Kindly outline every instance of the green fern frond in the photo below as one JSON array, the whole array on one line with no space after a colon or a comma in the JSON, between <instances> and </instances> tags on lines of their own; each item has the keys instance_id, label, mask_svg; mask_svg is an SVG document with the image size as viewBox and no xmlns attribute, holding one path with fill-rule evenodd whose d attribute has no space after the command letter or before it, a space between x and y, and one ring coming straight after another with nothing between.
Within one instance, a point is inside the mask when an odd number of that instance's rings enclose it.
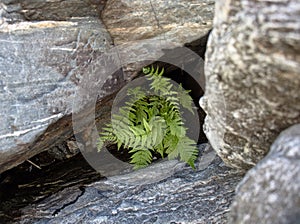
<instances>
[{"instance_id":1,"label":"green fern frond","mask_svg":"<svg viewBox=\"0 0 300 224\"><path fill-rule=\"evenodd\" d=\"M165 147L161 141L157 146L156 144L156 152L159 153L162 158L166 157L165 156L165 150L166 152Z\"/></svg>"},{"instance_id":2,"label":"green fern frond","mask_svg":"<svg viewBox=\"0 0 300 224\"><path fill-rule=\"evenodd\" d=\"M140 88L142 87L135 87L137 88L128 89L127 94L129 96L131 96L131 98L130 102L133 103L138 100L144 98L146 96L145 92Z\"/></svg>"},{"instance_id":3,"label":"green fern frond","mask_svg":"<svg viewBox=\"0 0 300 224\"><path fill-rule=\"evenodd\" d=\"M175 120L170 120L168 123L168 124L170 128L170 134L180 138L181 137L185 136L186 134L186 128L182 126L182 121L179 119L173 119Z\"/></svg>"},{"instance_id":4,"label":"green fern frond","mask_svg":"<svg viewBox=\"0 0 300 224\"><path fill-rule=\"evenodd\" d=\"M156 148L158 144L162 142L167 132L167 126L165 121L162 117L156 116L150 120L149 124L152 128L152 130L148 137L149 141L150 143L151 141L150 148L151 149Z\"/></svg>"},{"instance_id":5,"label":"green fern frond","mask_svg":"<svg viewBox=\"0 0 300 224\"><path fill-rule=\"evenodd\" d=\"M164 138L163 142L165 149L165 153L169 155L176 147L178 143L179 140L178 137L168 134L170 135L168 135ZM173 157L175 158L178 156Z\"/></svg>"},{"instance_id":6,"label":"green fern frond","mask_svg":"<svg viewBox=\"0 0 300 224\"><path fill-rule=\"evenodd\" d=\"M153 154L160 154L162 158L166 155L171 159L179 158L184 161L194 168L194 162L197 156L197 150L195 146L195 142L186 136L187 128L184 127L184 123L180 109L180 105L192 112L192 99L182 87L175 88L168 78L163 77L164 69L160 70L153 67L144 68L143 71L150 83L150 87L153 91L151 93L139 87L128 89L127 93L129 100L125 102L125 106L121 107L117 113L113 115L111 122L103 128L97 143L98 150L101 150L105 142L111 142L117 144L119 150L125 148L132 154L130 163L134 164L135 169L141 168L149 165L152 161Z\"/></svg>"},{"instance_id":7,"label":"green fern frond","mask_svg":"<svg viewBox=\"0 0 300 224\"><path fill-rule=\"evenodd\" d=\"M187 90L183 89L182 85L179 85L178 92L178 98L181 106L182 106L187 109L193 114L194 114L193 107L192 108L193 102L193 100L189 94L187 94L191 91L185 91Z\"/></svg>"},{"instance_id":8,"label":"green fern frond","mask_svg":"<svg viewBox=\"0 0 300 224\"><path fill-rule=\"evenodd\" d=\"M180 157L180 160L185 162L189 164L191 167L195 169L194 162L197 158L198 154L198 151L196 147L196 142L189 138L185 136L181 138L180 138L176 146L173 151L168 154L168 158L170 159L174 159L178 157Z\"/></svg>"},{"instance_id":9,"label":"green fern frond","mask_svg":"<svg viewBox=\"0 0 300 224\"><path fill-rule=\"evenodd\" d=\"M159 93L165 93L166 91L170 91L170 87L171 89L173 85L170 83L169 79L162 77L159 76L154 79L153 79L151 84L150 85L150 89L153 89L155 93L159 95L164 95Z\"/></svg>"},{"instance_id":10,"label":"green fern frond","mask_svg":"<svg viewBox=\"0 0 300 224\"><path fill-rule=\"evenodd\" d=\"M142 69L143 73L147 75L147 74L151 73L152 75L154 71L154 67L152 65L150 69L150 67L145 67Z\"/></svg>"},{"instance_id":11,"label":"green fern frond","mask_svg":"<svg viewBox=\"0 0 300 224\"><path fill-rule=\"evenodd\" d=\"M134 165L134 169L137 169L145 167L149 165L152 161L152 155L150 151L148 150L144 150L140 149L142 150L133 151L135 153L131 156L131 160L130 163ZM132 151L128 151L131 152L133 152Z\"/></svg>"},{"instance_id":12,"label":"green fern frond","mask_svg":"<svg viewBox=\"0 0 300 224\"><path fill-rule=\"evenodd\" d=\"M97 145L96 143L97 147L98 151L99 151L103 148L104 144L104 139L103 138L99 138L97 141Z\"/></svg>"}]
</instances>

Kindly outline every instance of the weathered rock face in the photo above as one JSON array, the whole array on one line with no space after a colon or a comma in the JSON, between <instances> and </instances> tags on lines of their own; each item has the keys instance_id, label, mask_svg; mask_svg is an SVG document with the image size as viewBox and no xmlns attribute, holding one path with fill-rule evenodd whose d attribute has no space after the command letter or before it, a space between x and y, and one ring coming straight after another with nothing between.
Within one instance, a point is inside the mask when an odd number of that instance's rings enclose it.
<instances>
[{"instance_id":1,"label":"weathered rock face","mask_svg":"<svg viewBox=\"0 0 300 224\"><path fill-rule=\"evenodd\" d=\"M102 15L103 22L104 22L113 39L115 44L126 43L130 41L135 41L147 39L159 40L160 39L171 41L181 45L192 41L204 35L212 26L212 19L214 8L214 1L210 0L200 1L202 0L176 0L170 1L154 0L150 1L144 0L133 1L129 0L113 0L108 1Z\"/></svg>"},{"instance_id":2,"label":"weathered rock face","mask_svg":"<svg viewBox=\"0 0 300 224\"><path fill-rule=\"evenodd\" d=\"M195 171L181 163L174 161L165 161L127 175L113 177L104 181L100 181L86 186L68 188L46 199L35 204L22 209L22 216L14 221L21 223L76 223L84 221L84 223L195 223L227 223L227 213L233 197L235 187L242 177L241 173L226 167L219 157L215 157L215 154L212 149L208 147L204 152L202 159L196 163L197 170Z\"/></svg>"},{"instance_id":3,"label":"weathered rock face","mask_svg":"<svg viewBox=\"0 0 300 224\"><path fill-rule=\"evenodd\" d=\"M283 223L291 224L294 223L298 223L300 219L300 161L300 123L282 132L273 144L269 153L265 158L258 163L256 167L250 170L238 186L235 199L231 209L230 218L230 223L234 224L243 223L247 224L254 223L278 224Z\"/></svg>"},{"instance_id":4,"label":"weathered rock face","mask_svg":"<svg viewBox=\"0 0 300 224\"><path fill-rule=\"evenodd\" d=\"M157 37L158 39L166 33L168 38L172 41L169 45L156 47L157 54L153 60L157 59L164 54L161 48L169 49L183 44L202 36L210 28L213 15L213 1L196 1L190 5L183 1L167 4L153 1L150 9L148 0L141 9L139 4L135 3L130 7L122 1L110 1L107 6L103 18L105 25L101 22L100 17L106 1L72 0L47 1L19 0L2 0L0 4L0 101L1 105L0 112L0 173L16 165L38 153L72 136L72 127L71 116L73 99L80 80L85 79L87 74L97 76L99 69L103 64L99 58L111 48L113 43L117 44L121 43L120 39L116 34L117 26L124 26L130 33L134 33L126 24L140 30L142 26L152 26L147 29L153 38ZM107 104L105 110L111 105L113 97L108 96L123 86L128 77L128 73L116 72L107 81L102 96ZM145 52L145 46L140 44L127 49L119 58L121 62L123 57L139 56ZM120 3L125 4L122 11L129 16L114 20L116 13L113 9L116 3L118 8ZM123 43L138 39L142 42L146 38L150 38L149 34L136 37L127 35L127 39L122 39ZM135 23L136 13L128 13L128 9L144 15L147 19L142 23ZM158 28L153 28L153 21L162 21L161 26L169 26L169 28ZM195 13L199 14L199 4L201 8L202 16L192 17ZM136 70L141 68L142 64L137 63L134 67ZM200 33L186 35L192 30ZM165 23L170 19L170 24ZM176 20L173 19L176 13ZM185 22L180 26L181 21ZM102 113L98 111L98 115Z\"/></svg>"},{"instance_id":5,"label":"weathered rock face","mask_svg":"<svg viewBox=\"0 0 300 224\"><path fill-rule=\"evenodd\" d=\"M147 43L143 42L146 38L150 43L156 42L161 44L158 50L163 49L171 49L177 46L182 46L195 40L204 35L211 29L214 10L214 0L154 0L150 1L146 0L112 0L107 2L102 14L102 19L116 45L127 43L131 43L132 47L130 50L133 54L140 52L147 47ZM141 63L134 63L125 66L124 69L126 76L134 76L136 71L141 67ZM151 51L156 50L151 48ZM159 55L162 56L163 52Z\"/></svg>"},{"instance_id":6,"label":"weathered rock face","mask_svg":"<svg viewBox=\"0 0 300 224\"><path fill-rule=\"evenodd\" d=\"M206 91L201 103L208 116L205 123L205 131L208 138L217 152L228 165L242 169L248 169L254 165L267 154L270 146L280 132L291 125L300 122L300 75L299 71L300 63L300 2L295 0L291 1L228 1L216 1L216 10L213 30L210 37L206 54Z\"/></svg>"},{"instance_id":7,"label":"weathered rock face","mask_svg":"<svg viewBox=\"0 0 300 224\"><path fill-rule=\"evenodd\" d=\"M81 17L70 19L64 13L69 10L60 10L64 1L52 2L49 7L44 1L9 1L1 3L2 16L12 15L12 17L2 17L4 22L1 27L0 33L1 37L0 48L0 83L1 107L0 112L1 116L0 139L0 172L5 170L50 147L72 135L71 116L73 98L79 81L84 75L85 68L104 52L112 43L109 35L99 19L86 16L87 7L78 8L82 4L88 4L78 0L74 6L77 10L76 15ZM50 21L27 22L15 15L23 15L22 19L53 19ZM55 15L66 21L53 21ZM69 7L70 12L75 12L74 8ZM42 13L46 17L37 18ZM39 8L33 13L33 7ZM90 10L94 11L91 3ZM55 8L59 11L49 10Z\"/></svg>"},{"instance_id":8,"label":"weathered rock face","mask_svg":"<svg viewBox=\"0 0 300 224\"><path fill-rule=\"evenodd\" d=\"M55 1L31 0L21 1L23 0L1 0L0 5L1 10L0 11L2 22L13 23L23 21L42 21L44 20L59 21L71 19L73 17L92 17L97 18L99 17L99 13L103 8L105 4L106 0L95 1L83 0L59 0Z\"/></svg>"}]
</instances>

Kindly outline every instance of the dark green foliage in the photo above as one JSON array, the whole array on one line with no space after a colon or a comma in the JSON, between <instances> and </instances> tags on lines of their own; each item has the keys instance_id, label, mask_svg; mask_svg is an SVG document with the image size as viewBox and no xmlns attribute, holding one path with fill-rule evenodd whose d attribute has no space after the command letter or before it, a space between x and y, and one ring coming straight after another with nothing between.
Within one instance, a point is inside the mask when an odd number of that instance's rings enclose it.
<instances>
[{"instance_id":1,"label":"dark green foliage","mask_svg":"<svg viewBox=\"0 0 300 224\"><path fill-rule=\"evenodd\" d=\"M159 74L159 68L155 69L152 67L143 69L147 79L151 81L150 88L152 92L144 90L139 87L127 90L127 94L130 98L126 105L120 108L118 113L112 116L112 121L103 128L103 132L101 132L98 144L98 151L103 147L104 142L109 142L117 144L119 150L128 150L132 155L130 161L136 169L144 167L151 163L154 154L159 154L163 159L167 154L169 159L180 158L181 161L184 161L194 168L194 162L198 154L196 147L196 142L186 136L187 129L184 124L180 110L180 105L193 113L192 106L192 100L187 91L180 86L176 89L168 78L162 76L164 71L163 68Z\"/></svg>"}]
</instances>

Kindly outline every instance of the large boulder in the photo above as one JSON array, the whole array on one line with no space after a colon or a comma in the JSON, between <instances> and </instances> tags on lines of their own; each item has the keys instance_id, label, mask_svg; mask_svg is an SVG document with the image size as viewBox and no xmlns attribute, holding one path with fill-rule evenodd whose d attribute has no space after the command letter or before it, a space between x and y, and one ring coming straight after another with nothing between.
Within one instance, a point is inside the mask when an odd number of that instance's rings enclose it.
<instances>
[{"instance_id":1,"label":"large boulder","mask_svg":"<svg viewBox=\"0 0 300 224\"><path fill-rule=\"evenodd\" d=\"M236 224L241 223L248 224L253 223L276 224L286 223L287 224L299 223L300 217L300 136L300 124L293 126L282 132L273 144L267 156L258 163L256 167L250 170L240 183L237 189L235 198L231 208L230 219L229 223Z\"/></svg>"},{"instance_id":2,"label":"large boulder","mask_svg":"<svg viewBox=\"0 0 300 224\"><path fill-rule=\"evenodd\" d=\"M0 173L47 149L73 135L71 115L73 100L80 80L86 76L86 67L91 64L107 50L112 44L110 36L98 17L100 4L92 4L88 1L53 1L49 2L41 1L23 1L2 1L0 5L1 21L0 34L1 38L0 57L0 101L1 105L0 112L1 116L0 139ZM116 74L112 79L116 78L119 82L110 84L112 90L116 90L123 81L122 74ZM109 95L112 91L107 91L104 95Z\"/></svg>"},{"instance_id":3,"label":"large boulder","mask_svg":"<svg viewBox=\"0 0 300 224\"><path fill-rule=\"evenodd\" d=\"M205 73L206 77L206 90L205 95L201 100L201 104L207 114L205 125L205 133L216 151L227 165L246 170L252 167L267 154L270 146L280 132L291 125L300 122L300 74L299 70L300 64L300 2L296 0L288 1L259 1L249 0L243 1L217 0L214 22L214 28L210 36L206 53Z\"/></svg>"}]
</instances>

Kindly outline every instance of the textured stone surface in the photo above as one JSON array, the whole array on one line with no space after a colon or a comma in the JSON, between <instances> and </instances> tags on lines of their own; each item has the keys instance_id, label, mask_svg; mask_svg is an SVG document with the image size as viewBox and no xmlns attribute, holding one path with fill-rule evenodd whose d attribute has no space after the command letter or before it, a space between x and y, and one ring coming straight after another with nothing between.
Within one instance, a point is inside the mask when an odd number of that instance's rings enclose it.
<instances>
[{"instance_id":1,"label":"textured stone surface","mask_svg":"<svg viewBox=\"0 0 300 224\"><path fill-rule=\"evenodd\" d=\"M216 4L214 27L209 39L206 55L206 65L205 69L206 81L206 91L201 103L208 116L205 123L205 131L208 138L217 152L228 165L248 170L267 154L270 146L280 132L291 125L300 122L300 75L299 71L300 63L300 2L296 0L288 1L256 1L252 0L240 1L219 1Z\"/></svg>"},{"instance_id":2,"label":"textured stone surface","mask_svg":"<svg viewBox=\"0 0 300 224\"><path fill-rule=\"evenodd\" d=\"M110 37L99 19L91 17L72 18L67 21L45 21L31 22L11 20L2 24L0 31L0 99L1 106L0 111L1 116L0 139L0 172L1 172L54 145L58 142L72 135L71 116L73 99L79 80L86 75L86 67L93 62L108 49L111 43ZM12 0L10 4L5 5L1 3L2 7L8 8L15 4ZM29 6L31 2L22 1L22 5ZM120 76L120 83L123 76Z\"/></svg>"},{"instance_id":3,"label":"textured stone surface","mask_svg":"<svg viewBox=\"0 0 300 224\"><path fill-rule=\"evenodd\" d=\"M266 157L257 164L257 166L248 172L239 185L237 189L236 196L232 205L230 216L230 223L235 224L242 223L246 224L254 223L277 224L285 223L290 224L299 223L300 217L300 136L300 124L293 126L282 132L273 144L270 151Z\"/></svg>"},{"instance_id":4,"label":"textured stone surface","mask_svg":"<svg viewBox=\"0 0 300 224\"><path fill-rule=\"evenodd\" d=\"M45 21L43 20L59 21L71 19L73 17L90 17L99 18L99 13L103 8L105 4L106 0L56 0L52 1L38 0L0 0L0 13L2 20L0 18L0 26L1 22L12 23L23 21Z\"/></svg>"},{"instance_id":5,"label":"textured stone surface","mask_svg":"<svg viewBox=\"0 0 300 224\"><path fill-rule=\"evenodd\" d=\"M102 19L116 45L127 43L132 43L132 52L139 51L147 47L147 43L142 40L147 40L151 42L157 42L161 47L157 51L161 49L171 49L177 46L182 46L186 43L189 43L205 35L211 29L214 12L214 0L150 0L139 0L135 1L129 0L112 0L107 2L102 14ZM141 67L141 63L134 63L125 66L124 71L127 77L134 76L135 72Z\"/></svg>"},{"instance_id":6,"label":"textured stone surface","mask_svg":"<svg viewBox=\"0 0 300 224\"><path fill-rule=\"evenodd\" d=\"M136 172L121 176L116 176L112 178L79 188L78 187L68 188L36 204L27 207L22 210L23 215L18 219L19 223L76 223L80 222L87 223L178 223L227 223L226 218L234 193L234 189L242 177L240 173L226 167L210 148L206 148L201 161L197 165L197 170L195 171L181 163L174 161L166 161Z\"/></svg>"},{"instance_id":7,"label":"textured stone surface","mask_svg":"<svg viewBox=\"0 0 300 224\"><path fill-rule=\"evenodd\" d=\"M131 1L133 0L112 0L107 2L106 6L102 14L103 21L114 40L114 44L126 43L130 41L134 41L148 39L158 40L161 39L177 43L182 45L198 38L203 35L211 28L214 8L214 1L210 0L175 0L171 1L153 0L150 1L146 0Z\"/></svg>"}]
</instances>

